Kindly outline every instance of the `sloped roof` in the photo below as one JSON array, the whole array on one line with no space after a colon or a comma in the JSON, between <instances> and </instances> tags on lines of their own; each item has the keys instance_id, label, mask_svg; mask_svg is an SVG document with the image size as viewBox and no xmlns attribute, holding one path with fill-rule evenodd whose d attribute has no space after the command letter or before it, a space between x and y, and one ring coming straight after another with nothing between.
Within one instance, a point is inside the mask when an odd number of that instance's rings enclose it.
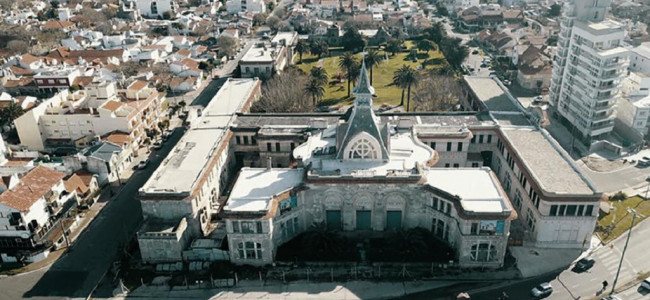
<instances>
[{"instance_id":1,"label":"sloped roof","mask_svg":"<svg viewBox=\"0 0 650 300\"><path fill-rule=\"evenodd\" d=\"M28 211L34 203L52 189L52 187L65 177L64 173L53 170L43 166L37 166L24 175L15 187L1 194L0 195L0 204L2 204L20 211Z\"/></svg>"},{"instance_id":2,"label":"sloped roof","mask_svg":"<svg viewBox=\"0 0 650 300\"><path fill-rule=\"evenodd\" d=\"M64 180L64 184L65 190L69 193L76 191L80 194L85 194L88 190L88 186L84 184L83 180L76 174L72 174L71 176Z\"/></svg>"},{"instance_id":3,"label":"sloped roof","mask_svg":"<svg viewBox=\"0 0 650 300\"><path fill-rule=\"evenodd\" d=\"M121 152L122 148L119 146L110 142L101 142L91 147L86 150L85 155L91 157L101 159L107 162L111 159L115 152Z\"/></svg>"}]
</instances>

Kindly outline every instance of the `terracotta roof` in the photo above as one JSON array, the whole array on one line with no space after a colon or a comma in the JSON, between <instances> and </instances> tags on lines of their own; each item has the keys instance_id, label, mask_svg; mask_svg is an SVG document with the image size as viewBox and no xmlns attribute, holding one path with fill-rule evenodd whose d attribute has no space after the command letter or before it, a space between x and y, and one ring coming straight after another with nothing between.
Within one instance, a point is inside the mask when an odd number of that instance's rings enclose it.
<instances>
[{"instance_id":1,"label":"terracotta roof","mask_svg":"<svg viewBox=\"0 0 650 300\"><path fill-rule=\"evenodd\" d=\"M25 166L29 164L33 159L31 158L10 158L5 164L5 166Z\"/></svg>"},{"instance_id":2,"label":"terracotta roof","mask_svg":"<svg viewBox=\"0 0 650 300\"><path fill-rule=\"evenodd\" d=\"M183 56L188 57L191 55L190 51L187 49L181 49L177 51L176 54Z\"/></svg>"},{"instance_id":3,"label":"terracotta roof","mask_svg":"<svg viewBox=\"0 0 650 300\"><path fill-rule=\"evenodd\" d=\"M127 144L131 142L131 138L129 134L117 131L109 133L107 136L105 136L104 140L108 141L117 145L122 145Z\"/></svg>"},{"instance_id":4,"label":"terracotta roof","mask_svg":"<svg viewBox=\"0 0 650 300\"><path fill-rule=\"evenodd\" d=\"M40 58L38 57L36 57L30 54L25 54L21 56L21 60L19 60L28 64L30 64L37 61L40 61Z\"/></svg>"},{"instance_id":5,"label":"terracotta roof","mask_svg":"<svg viewBox=\"0 0 650 300\"><path fill-rule=\"evenodd\" d=\"M23 77L17 80L8 80L4 85L5 88L11 88L27 86L33 83L34 81L33 77Z\"/></svg>"},{"instance_id":6,"label":"terracotta roof","mask_svg":"<svg viewBox=\"0 0 650 300\"><path fill-rule=\"evenodd\" d=\"M89 85L93 81L94 77L92 76L77 76L73 82L73 85L77 85L81 87L85 87Z\"/></svg>"},{"instance_id":7,"label":"terracotta roof","mask_svg":"<svg viewBox=\"0 0 650 300\"><path fill-rule=\"evenodd\" d=\"M70 27L75 25L75 23L68 21L46 21L45 24L43 24L42 28L45 29L58 29Z\"/></svg>"},{"instance_id":8,"label":"terracotta roof","mask_svg":"<svg viewBox=\"0 0 650 300\"><path fill-rule=\"evenodd\" d=\"M76 174L76 175L81 178L81 179L85 186L90 187L92 181L95 176L95 175L91 173L86 171L81 170L74 173Z\"/></svg>"},{"instance_id":9,"label":"terracotta roof","mask_svg":"<svg viewBox=\"0 0 650 300\"><path fill-rule=\"evenodd\" d=\"M124 49L102 50L75 50L71 51L66 47L61 47L47 54L48 57L55 58L60 60L69 59L77 61L80 57L87 61L91 61L97 59L104 61L108 58L112 57L121 58L124 52Z\"/></svg>"},{"instance_id":10,"label":"terracotta roof","mask_svg":"<svg viewBox=\"0 0 650 300\"><path fill-rule=\"evenodd\" d=\"M127 87L127 89L131 89L140 90L148 86L148 82L139 80L137 80L133 82Z\"/></svg>"},{"instance_id":11,"label":"terracotta roof","mask_svg":"<svg viewBox=\"0 0 650 300\"><path fill-rule=\"evenodd\" d=\"M16 75L31 75L35 73L32 70L26 69L16 66L13 66L13 65L8 68Z\"/></svg>"},{"instance_id":12,"label":"terracotta roof","mask_svg":"<svg viewBox=\"0 0 650 300\"><path fill-rule=\"evenodd\" d=\"M64 173L53 170L43 166L37 166L22 177L19 183L12 189L0 194L0 203L12 208L22 211L28 211L34 203L52 189L52 187L65 177Z\"/></svg>"},{"instance_id":13,"label":"terracotta roof","mask_svg":"<svg viewBox=\"0 0 650 300\"><path fill-rule=\"evenodd\" d=\"M100 108L106 109L112 112L116 111L116 110L122 106L122 103L115 101L111 100L107 102Z\"/></svg>"},{"instance_id":14,"label":"terracotta roof","mask_svg":"<svg viewBox=\"0 0 650 300\"><path fill-rule=\"evenodd\" d=\"M64 182L65 190L69 193L71 193L75 191L79 194L85 194L88 190L88 186L84 184L83 180L76 174L72 174L71 176L64 180Z\"/></svg>"}]
</instances>

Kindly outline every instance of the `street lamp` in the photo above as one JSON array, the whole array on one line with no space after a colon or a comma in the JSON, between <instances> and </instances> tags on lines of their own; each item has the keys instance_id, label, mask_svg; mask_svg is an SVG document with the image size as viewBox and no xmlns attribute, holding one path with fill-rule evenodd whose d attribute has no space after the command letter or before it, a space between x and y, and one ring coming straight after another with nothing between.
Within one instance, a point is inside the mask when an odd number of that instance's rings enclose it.
<instances>
[{"instance_id":1,"label":"street lamp","mask_svg":"<svg viewBox=\"0 0 650 300\"><path fill-rule=\"evenodd\" d=\"M633 226L634 226L635 219L639 216L643 217L643 215L638 214L635 210L631 208L627 208L628 213L632 213L633 215L631 224L628 233L624 247L622 252L621 257L617 271L616 276L613 282L612 287L610 294L611 296L615 291L615 289L619 276L623 261L630 238Z\"/></svg>"}]
</instances>

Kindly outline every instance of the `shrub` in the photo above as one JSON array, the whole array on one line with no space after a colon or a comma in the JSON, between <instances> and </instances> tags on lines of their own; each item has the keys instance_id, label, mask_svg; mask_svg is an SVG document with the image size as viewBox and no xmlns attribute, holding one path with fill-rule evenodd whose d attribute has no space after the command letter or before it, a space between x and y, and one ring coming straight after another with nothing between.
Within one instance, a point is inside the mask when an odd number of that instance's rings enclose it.
<instances>
[{"instance_id":1,"label":"shrub","mask_svg":"<svg viewBox=\"0 0 650 300\"><path fill-rule=\"evenodd\" d=\"M621 201L627 198L628 197L624 192L620 191L613 195L609 196L609 200L612 201Z\"/></svg>"}]
</instances>

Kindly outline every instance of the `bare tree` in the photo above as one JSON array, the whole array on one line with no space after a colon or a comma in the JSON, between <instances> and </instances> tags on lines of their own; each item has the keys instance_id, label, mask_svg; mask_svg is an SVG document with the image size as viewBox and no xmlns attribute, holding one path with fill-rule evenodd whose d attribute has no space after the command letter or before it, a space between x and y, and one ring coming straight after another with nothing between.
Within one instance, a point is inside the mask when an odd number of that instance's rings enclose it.
<instances>
[{"instance_id":1,"label":"bare tree","mask_svg":"<svg viewBox=\"0 0 650 300\"><path fill-rule=\"evenodd\" d=\"M262 88L262 96L259 101L254 103L250 111L257 112L303 112L312 111L313 107L310 96L304 94L304 88L308 80L308 76L298 70L291 68L280 74L275 76L266 82Z\"/></svg>"},{"instance_id":2,"label":"bare tree","mask_svg":"<svg viewBox=\"0 0 650 300\"><path fill-rule=\"evenodd\" d=\"M457 79L453 77L437 75L432 74L432 75L421 81L415 90L413 97L415 111L449 111L454 110L455 106L463 99L464 95Z\"/></svg>"},{"instance_id":3,"label":"bare tree","mask_svg":"<svg viewBox=\"0 0 650 300\"><path fill-rule=\"evenodd\" d=\"M6 48L13 54L22 54L28 51L29 47L28 43L22 40L12 40L7 43L7 44Z\"/></svg>"}]
</instances>

